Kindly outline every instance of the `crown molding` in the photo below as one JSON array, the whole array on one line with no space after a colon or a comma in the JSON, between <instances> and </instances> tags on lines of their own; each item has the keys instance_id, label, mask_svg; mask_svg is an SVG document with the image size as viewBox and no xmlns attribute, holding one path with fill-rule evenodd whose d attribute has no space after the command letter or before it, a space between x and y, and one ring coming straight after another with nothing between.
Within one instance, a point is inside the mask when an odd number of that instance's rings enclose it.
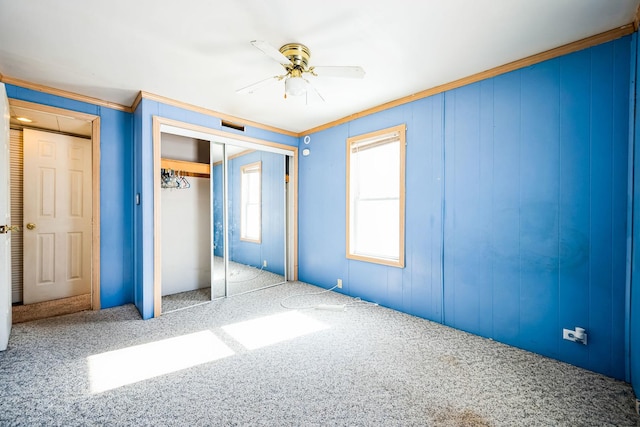
<instances>
[{"instance_id":1,"label":"crown molding","mask_svg":"<svg viewBox=\"0 0 640 427\"><path fill-rule=\"evenodd\" d=\"M143 91L141 91L131 108L134 112L139 103L142 99L147 99L178 107L184 109L210 116L236 124L249 126L281 134L295 137L299 137L299 133L283 129L278 128L260 123L241 118L194 105L162 96Z\"/></svg>"},{"instance_id":2,"label":"crown molding","mask_svg":"<svg viewBox=\"0 0 640 427\"><path fill-rule=\"evenodd\" d=\"M305 131L300 133L299 136L315 133L333 127L376 113L431 96L497 76L578 51L617 39L633 33L640 15L636 14L636 21L626 25L552 49L518 60L481 72L410 95L362 111Z\"/></svg>"},{"instance_id":3,"label":"crown molding","mask_svg":"<svg viewBox=\"0 0 640 427\"><path fill-rule=\"evenodd\" d=\"M4 83L13 85L29 89L36 91L58 96L95 105L101 106L125 112L132 112L131 107L112 102L106 101L96 98L83 95L68 91L30 82L7 76L0 76L0 81Z\"/></svg>"}]
</instances>

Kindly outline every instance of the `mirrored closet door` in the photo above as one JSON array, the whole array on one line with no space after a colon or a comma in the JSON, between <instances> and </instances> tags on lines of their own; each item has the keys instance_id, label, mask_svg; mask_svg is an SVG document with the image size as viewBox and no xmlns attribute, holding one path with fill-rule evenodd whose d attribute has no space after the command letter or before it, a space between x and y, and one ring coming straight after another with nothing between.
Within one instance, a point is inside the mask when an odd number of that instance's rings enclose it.
<instances>
[{"instance_id":1,"label":"mirrored closet door","mask_svg":"<svg viewBox=\"0 0 640 427\"><path fill-rule=\"evenodd\" d=\"M267 151L250 144L238 145L228 141L207 140L162 133L161 144L161 189L160 193L161 213L161 264L162 314L206 303L211 300L253 291L284 283L287 279L287 189L289 156L277 150Z\"/></svg>"},{"instance_id":2,"label":"mirrored closet door","mask_svg":"<svg viewBox=\"0 0 640 427\"><path fill-rule=\"evenodd\" d=\"M228 259L226 273L226 295L231 296L280 284L286 281L286 255L285 251L286 239L286 156L282 154L247 148L226 143L226 198L219 192L214 194L214 206L221 205L226 208L227 222L227 229L224 235L228 244L225 251L218 251ZM217 249L219 244L214 241L214 245Z\"/></svg>"}]
</instances>

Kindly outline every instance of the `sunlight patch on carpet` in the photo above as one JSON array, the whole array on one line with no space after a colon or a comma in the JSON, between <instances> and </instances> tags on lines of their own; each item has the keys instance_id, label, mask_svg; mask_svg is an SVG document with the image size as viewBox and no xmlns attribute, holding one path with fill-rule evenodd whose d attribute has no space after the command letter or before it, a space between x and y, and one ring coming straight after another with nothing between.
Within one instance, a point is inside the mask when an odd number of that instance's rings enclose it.
<instances>
[{"instance_id":1,"label":"sunlight patch on carpet","mask_svg":"<svg viewBox=\"0 0 640 427\"><path fill-rule=\"evenodd\" d=\"M92 394L102 392L185 369L233 355L235 353L215 335L209 330L199 332L125 348L94 355L88 357L90 388Z\"/></svg>"},{"instance_id":2,"label":"sunlight patch on carpet","mask_svg":"<svg viewBox=\"0 0 640 427\"><path fill-rule=\"evenodd\" d=\"M251 350L264 347L285 341L323 330L328 329L329 326L297 311L290 311L286 312L262 317L225 326L221 328L247 349Z\"/></svg>"}]
</instances>

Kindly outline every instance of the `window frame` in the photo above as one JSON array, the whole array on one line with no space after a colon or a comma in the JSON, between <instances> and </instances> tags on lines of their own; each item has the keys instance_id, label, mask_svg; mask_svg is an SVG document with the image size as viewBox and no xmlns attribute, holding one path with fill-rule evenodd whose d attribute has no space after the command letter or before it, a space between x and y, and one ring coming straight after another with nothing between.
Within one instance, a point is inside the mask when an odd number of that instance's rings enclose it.
<instances>
[{"instance_id":1,"label":"window frame","mask_svg":"<svg viewBox=\"0 0 640 427\"><path fill-rule=\"evenodd\" d=\"M399 125L368 133L347 138L346 143L346 258L395 267L404 268L405 264L405 216L406 184L406 124ZM399 141L399 166L398 211L398 230L399 234L398 249L398 259L372 256L355 253L355 248L351 249L352 215L352 206L351 193L357 189L351 189L351 168L353 147L358 144L371 145L370 149L374 149L378 146L386 144L385 139L393 138L392 142Z\"/></svg>"},{"instance_id":2,"label":"window frame","mask_svg":"<svg viewBox=\"0 0 640 427\"><path fill-rule=\"evenodd\" d=\"M262 230L262 168L261 161L258 161L241 166L240 181L240 197L241 201L240 222L240 240L246 242L261 244ZM244 181L246 175L251 173L258 173L259 185L258 198L259 200L257 204L259 209L258 222L258 238L248 237L246 235L246 211L249 203L246 200Z\"/></svg>"}]
</instances>

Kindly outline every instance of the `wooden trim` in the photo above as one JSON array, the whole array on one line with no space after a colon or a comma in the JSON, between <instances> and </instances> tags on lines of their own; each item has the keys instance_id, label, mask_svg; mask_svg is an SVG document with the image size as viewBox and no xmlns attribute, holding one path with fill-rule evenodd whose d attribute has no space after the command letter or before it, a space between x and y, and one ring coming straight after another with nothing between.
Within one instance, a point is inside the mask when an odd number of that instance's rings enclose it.
<instances>
[{"instance_id":1,"label":"wooden trim","mask_svg":"<svg viewBox=\"0 0 640 427\"><path fill-rule=\"evenodd\" d=\"M131 108L132 113L133 111L134 113L142 99L143 95L142 97L143 92L141 91L139 91L130 108Z\"/></svg>"},{"instance_id":2,"label":"wooden trim","mask_svg":"<svg viewBox=\"0 0 640 427\"><path fill-rule=\"evenodd\" d=\"M91 309L91 300L92 298L90 294L77 295L78 296L24 305L17 305L12 307L12 323L14 324L74 313Z\"/></svg>"},{"instance_id":3,"label":"wooden trim","mask_svg":"<svg viewBox=\"0 0 640 427\"><path fill-rule=\"evenodd\" d=\"M638 30L640 27L640 5L639 5L634 16L634 19L632 23L633 25L634 31L638 31Z\"/></svg>"},{"instance_id":4,"label":"wooden trim","mask_svg":"<svg viewBox=\"0 0 640 427\"><path fill-rule=\"evenodd\" d=\"M247 155L255 151L256 150L250 149L248 149L230 156L229 155L227 159L230 160L241 157L245 155ZM218 161L218 162L213 163L213 166L218 166L222 164L223 163L222 161Z\"/></svg>"},{"instance_id":5,"label":"wooden trim","mask_svg":"<svg viewBox=\"0 0 640 427\"><path fill-rule=\"evenodd\" d=\"M101 234L100 195L100 166L101 162L100 141L100 117L96 117L92 122L92 279L91 302L93 310L100 310L101 306L100 283L101 266L100 259L101 254L100 249Z\"/></svg>"},{"instance_id":6,"label":"wooden trim","mask_svg":"<svg viewBox=\"0 0 640 427\"><path fill-rule=\"evenodd\" d=\"M297 156L298 149L297 146L292 146L261 139L259 139L243 135L238 135L236 134L202 126L157 116L153 117L157 117L159 125L165 125L208 134L228 139L234 139L240 141L258 144L264 146L292 151Z\"/></svg>"},{"instance_id":7,"label":"wooden trim","mask_svg":"<svg viewBox=\"0 0 640 427\"><path fill-rule=\"evenodd\" d=\"M406 123L388 128L347 138L346 143L346 258L356 260L385 265L395 267L404 268L405 264L405 229L406 175ZM350 165L350 159L352 152L352 144L365 139L371 139L396 132L398 135L400 154L399 207L399 246L398 261L387 260L380 258L351 254L350 249L350 216L351 212L350 187L350 178L351 174Z\"/></svg>"},{"instance_id":8,"label":"wooden trim","mask_svg":"<svg viewBox=\"0 0 640 427\"><path fill-rule=\"evenodd\" d=\"M154 287L153 291L154 299L154 317L159 317L162 313L161 277L162 265L161 261L162 257L161 230L161 187L160 183L161 175L161 120L158 116L153 116L153 210L154 220L153 224L154 236L154 259L153 270L154 274L153 279Z\"/></svg>"},{"instance_id":9,"label":"wooden trim","mask_svg":"<svg viewBox=\"0 0 640 427\"><path fill-rule=\"evenodd\" d=\"M74 119L92 122L99 116L56 107L36 103L12 98L10 98L9 101L11 106L35 110L46 113L70 117L73 117Z\"/></svg>"},{"instance_id":10,"label":"wooden trim","mask_svg":"<svg viewBox=\"0 0 640 427\"><path fill-rule=\"evenodd\" d=\"M228 156L228 160L229 160L235 159L252 153L256 150L250 149L248 149L230 156ZM218 163L217 161L216 163Z\"/></svg>"},{"instance_id":11,"label":"wooden trim","mask_svg":"<svg viewBox=\"0 0 640 427\"><path fill-rule=\"evenodd\" d=\"M166 169L172 169L176 171L196 174L200 175L209 176L210 174L210 166L209 164L187 161L178 160L165 158L161 158L161 168Z\"/></svg>"},{"instance_id":12,"label":"wooden trim","mask_svg":"<svg viewBox=\"0 0 640 427\"><path fill-rule=\"evenodd\" d=\"M410 95L362 111L305 131L297 135L301 136L318 132L376 113L424 98L431 96L494 77L503 74L578 51L617 39L633 33L635 24L631 23L578 41L577 41L518 60L481 72Z\"/></svg>"},{"instance_id":13,"label":"wooden trim","mask_svg":"<svg viewBox=\"0 0 640 427\"><path fill-rule=\"evenodd\" d=\"M90 302L94 310L99 310L101 307L100 294L100 272L101 268L100 259L100 165L101 158L100 151L100 117L95 115L54 107L44 105L31 102L9 98L9 105L13 106L30 109L47 113L69 117L79 120L88 121L92 122L92 135L91 139L92 153L92 231L91 280L91 295Z\"/></svg>"},{"instance_id":14,"label":"wooden trim","mask_svg":"<svg viewBox=\"0 0 640 427\"><path fill-rule=\"evenodd\" d=\"M130 113L132 112L131 107L125 106L120 104L91 97L60 89L58 89L43 85L29 82L7 76L1 76L0 81L9 84L49 94L83 102Z\"/></svg>"},{"instance_id":15,"label":"wooden trim","mask_svg":"<svg viewBox=\"0 0 640 427\"><path fill-rule=\"evenodd\" d=\"M184 109L196 112L217 118L221 120L229 121L238 124L245 125L290 136L299 137L299 133L278 128L233 116L205 108L197 106L180 101L147 92L141 91L141 98L149 99L166 104L175 106Z\"/></svg>"}]
</instances>

